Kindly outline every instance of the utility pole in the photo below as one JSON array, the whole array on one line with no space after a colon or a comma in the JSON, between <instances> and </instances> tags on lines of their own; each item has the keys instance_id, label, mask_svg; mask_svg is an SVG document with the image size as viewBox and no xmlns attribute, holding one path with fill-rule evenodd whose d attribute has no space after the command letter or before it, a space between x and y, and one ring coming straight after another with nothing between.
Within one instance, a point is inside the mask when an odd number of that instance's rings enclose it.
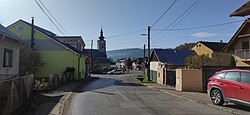
<instances>
[{"instance_id":1,"label":"utility pole","mask_svg":"<svg viewBox=\"0 0 250 115\"><path fill-rule=\"evenodd\" d=\"M34 49L33 45L34 47L34 17L32 17L32 21L31 32L31 49Z\"/></svg>"},{"instance_id":2,"label":"utility pole","mask_svg":"<svg viewBox=\"0 0 250 115\"><path fill-rule=\"evenodd\" d=\"M148 27L148 60L147 71L148 81L150 81L150 31L151 27L149 25Z\"/></svg>"},{"instance_id":3,"label":"utility pole","mask_svg":"<svg viewBox=\"0 0 250 115\"><path fill-rule=\"evenodd\" d=\"M146 66L146 59L145 55L146 51L146 45L144 44L143 57L144 63ZM145 68L143 72L145 75Z\"/></svg>"},{"instance_id":4,"label":"utility pole","mask_svg":"<svg viewBox=\"0 0 250 115\"><path fill-rule=\"evenodd\" d=\"M144 53L143 51L144 61L145 59L145 53L146 45L144 43Z\"/></svg>"},{"instance_id":5,"label":"utility pole","mask_svg":"<svg viewBox=\"0 0 250 115\"><path fill-rule=\"evenodd\" d=\"M90 69L92 69L92 54L93 44L93 40L91 40L91 52L90 61L91 59L90 64Z\"/></svg>"}]
</instances>

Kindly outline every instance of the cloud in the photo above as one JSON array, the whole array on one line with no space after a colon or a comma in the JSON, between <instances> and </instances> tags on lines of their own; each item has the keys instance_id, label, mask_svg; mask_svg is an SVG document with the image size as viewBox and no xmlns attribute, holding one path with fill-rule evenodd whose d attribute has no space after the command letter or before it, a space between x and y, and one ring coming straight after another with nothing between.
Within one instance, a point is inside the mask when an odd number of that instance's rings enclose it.
<instances>
[{"instance_id":1,"label":"cloud","mask_svg":"<svg viewBox=\"0 0 250 115\"><path fill-rule=\"evenodd\" d=\"M206 32L197 32L199 33L195 33L190 36L195 37L201 37L202 38L207 37L216 36L217 34L210 33Z\"/></svg>"}]
</instances>

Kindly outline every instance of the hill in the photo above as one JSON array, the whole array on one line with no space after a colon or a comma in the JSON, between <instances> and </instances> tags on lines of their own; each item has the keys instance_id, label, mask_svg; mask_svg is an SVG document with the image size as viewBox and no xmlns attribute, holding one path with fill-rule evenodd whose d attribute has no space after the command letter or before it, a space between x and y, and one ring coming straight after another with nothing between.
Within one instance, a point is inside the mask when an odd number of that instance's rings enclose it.
<instances>
[{"instance_id":1,"label":"hill","mask_svg":"<svg viewBox=\"0 0 250 115\"><path fill-rule=\"evenodd\" d=\"M115 50L107 51L107 57L110 58L111 58L115 61L118 59L124 58L133 57L143 58L143 49L136 48L133 48L129 49L125 49ZM146 58L147 56L147 49L146 51Z\"/></svg>"},{"instance_id":2,"label":"hill","mask_svg":"<svg viewBox=\"0 0 250 115\"><path fill-rule=\"evenodd\" d=\"M116 50L107 51L107 56L108 58L112 58L114 62L115 61L118 59L131 57L142 58L143 58L143 49L137 48L132 48L128 49L124 49ZM188 50L189 48L189 50L196 44L194 43L186 43L182 44L176 47L175 49L180 50ZM146 53L145 54L147 58L147 48L146 50ZM151 54L153 50L151 48Z\"/></svg>"}]
</instances>

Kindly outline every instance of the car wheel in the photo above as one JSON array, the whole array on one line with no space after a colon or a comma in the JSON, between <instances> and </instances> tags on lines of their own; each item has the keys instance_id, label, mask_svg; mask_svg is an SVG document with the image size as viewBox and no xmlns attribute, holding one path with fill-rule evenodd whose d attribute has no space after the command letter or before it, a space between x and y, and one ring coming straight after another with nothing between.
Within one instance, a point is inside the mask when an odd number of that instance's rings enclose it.
<instances>
[{"instance_id":1,"label":"car wheel","mask_svg":"<svg viewBox=\"0 0 250 115\"><path fill-rule=\"evenodd\" d=\"M216 105L223 105L224 103L224 101L221 91L217 89L216 89L212 90L212 91L210 95L212 102Z\"/></svg>"}]
</instances>

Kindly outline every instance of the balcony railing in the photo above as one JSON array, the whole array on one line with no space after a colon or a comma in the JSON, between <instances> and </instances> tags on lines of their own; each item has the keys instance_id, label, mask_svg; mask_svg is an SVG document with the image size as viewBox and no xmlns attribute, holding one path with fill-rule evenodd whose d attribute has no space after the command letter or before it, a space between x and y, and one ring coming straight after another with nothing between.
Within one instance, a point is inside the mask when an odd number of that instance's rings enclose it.
<instances>
[{"instance_id":1,"label":"balcony railing","mask_svg":"<svg viewBox=\"0 0 250 115\"><path fill-rule=\"evenodd\" d=\"M249 60L250 62L250 49L241 49L239 50L235 50L235 56L236 56L241 59L247 61Z\"/></svg>"}]
</instances>

